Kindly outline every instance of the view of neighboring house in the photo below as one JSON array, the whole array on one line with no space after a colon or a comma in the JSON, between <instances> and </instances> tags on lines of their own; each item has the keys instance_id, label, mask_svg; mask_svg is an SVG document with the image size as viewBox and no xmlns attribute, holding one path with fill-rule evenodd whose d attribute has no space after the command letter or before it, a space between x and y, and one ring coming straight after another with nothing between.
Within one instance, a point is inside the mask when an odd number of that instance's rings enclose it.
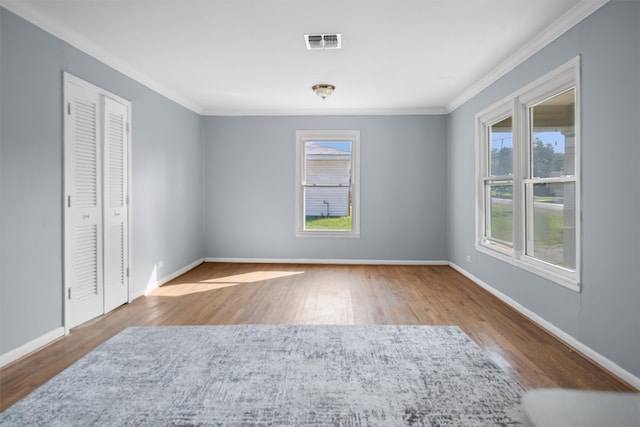
<instances>
[{"instance_id":1,"label":"view of neighboring house","mask_svg":"<svg viewBox=\"0 0 640 427\"><path fill-rule=\"evenodd\" d=\"M333 146L329 143L317 142L308 142L305 146L305 176L306 180L305 197L305 216L334 217L349 216L350 197L351 151Z\"/></svg>"}]
</instances>

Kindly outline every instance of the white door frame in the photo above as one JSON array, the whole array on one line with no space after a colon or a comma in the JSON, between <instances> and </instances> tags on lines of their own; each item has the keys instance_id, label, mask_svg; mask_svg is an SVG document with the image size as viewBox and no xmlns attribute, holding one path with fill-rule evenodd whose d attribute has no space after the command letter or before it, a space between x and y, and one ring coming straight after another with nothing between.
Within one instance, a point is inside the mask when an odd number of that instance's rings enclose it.
<instances>
[{"instance_id":1,"label":"white door frame","mask_svg":"<svg viewBox=\"0 0 640 427\"><path fill-rule=\"evenodd\" d=\"M127 122L129 124L127 135L127 155L128 159L127 166L127 213L127 239L126 243L128 247L127 256L127 275L129 279L127 282L127 303L132 301L131 283L132 247L132 178L132 159L131 154L132 150L131 111L131 102L110 92L81 79L67 72L63 72L63 116L66 120L69 100L66 88L68 84L72 84L92 90L100 95L114 100L127 106L128 113ZM68 334L70 330L69 307L69 301L68 297L69 289L68 283L66 275L69 273L66 268L66 260L63 265L63 296L64 324L65 334ZM63 229L63 253L65 253L66 241L66 230ZM66 206L67 200L67 193L63 187L63 206ZM67 221L67 208L64 209L65 215L64 220Z\"/></svg>"}]
</instances>

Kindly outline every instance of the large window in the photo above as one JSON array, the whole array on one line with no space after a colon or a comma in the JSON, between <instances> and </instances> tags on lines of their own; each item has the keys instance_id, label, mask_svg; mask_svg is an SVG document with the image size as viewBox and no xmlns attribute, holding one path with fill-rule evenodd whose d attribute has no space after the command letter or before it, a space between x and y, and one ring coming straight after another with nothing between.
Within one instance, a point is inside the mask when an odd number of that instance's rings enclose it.
<instances>
[{"instance_id":1,"label":"large window","mask_svg":"<svg viewBox=\"0 0 640 427\"><path fill-rule=\"evenodd\" d=\"M359 176L358 171L359 149L359 131L297 131L296 139L296 236L355 237L359 237Z\"/></svg>"},{"instance_id":2,"label":"large window","mask_svg":"<svg viewBox=\"0 0 640 427\"><path fill-rule=\"evenodd\" d=\"M477 114L477 169L478 175L476 225L476 246L478 250L500 258L573 289L579 290L580 252L579 239L580 229L579 131L579 59L576 58L502 101Z\"/></svg>"}]
</instances>

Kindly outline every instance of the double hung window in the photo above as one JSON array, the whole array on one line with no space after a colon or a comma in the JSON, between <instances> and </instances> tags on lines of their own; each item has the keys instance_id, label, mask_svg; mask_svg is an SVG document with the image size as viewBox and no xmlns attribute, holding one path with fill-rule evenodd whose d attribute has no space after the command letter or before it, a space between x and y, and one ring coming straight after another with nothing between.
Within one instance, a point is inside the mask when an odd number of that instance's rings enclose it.
<instances>
[{"instance_id":1,"label":"double hung window","mask_svg":"<svg viewBox=\"0 0 640 427\"><path fill-rule=\"evenodd\" d=\"M306 236L327 237L359 237L359 225L359 131L297 131L296 136L296 235L300 237Z\"/></svg>"},{"instance_id":2,"label":"double hung window","mask_svg":"<svg viewBox=\"0 0 640 427\"><path fill-rule=\"evenodd\" d=\"M476 246L478 250L500 258L573 289L579 290L580 246L579 112L579 59L576 58L504 100L476 115L477 136L476 151L478 183L476 193Z\"/></svg>"}]
</instances>

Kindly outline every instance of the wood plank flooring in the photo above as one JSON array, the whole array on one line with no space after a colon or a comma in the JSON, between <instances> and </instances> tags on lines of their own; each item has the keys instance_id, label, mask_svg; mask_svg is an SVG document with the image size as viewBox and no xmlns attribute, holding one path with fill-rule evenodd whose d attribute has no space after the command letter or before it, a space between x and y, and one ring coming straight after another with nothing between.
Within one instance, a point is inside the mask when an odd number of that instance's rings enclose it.
<instances>
[{"instance_id":1,"label":"wood plank flooring","mask_svg":"<svg viewBox=\"0 0 640 427\"><path fill-rule=\"evenodd\" d=\"M376 266L204 263L153 292L92 321L73 329L69 335L28 356L0 369L0 411L5 409L57 374L101 343L129 326L157 325L276 324L337 324L354 325L387 324L458 325L525 389L548 387L627 391L635 389L602 369L448 266Z\"/></svg>"}]
</instances>

